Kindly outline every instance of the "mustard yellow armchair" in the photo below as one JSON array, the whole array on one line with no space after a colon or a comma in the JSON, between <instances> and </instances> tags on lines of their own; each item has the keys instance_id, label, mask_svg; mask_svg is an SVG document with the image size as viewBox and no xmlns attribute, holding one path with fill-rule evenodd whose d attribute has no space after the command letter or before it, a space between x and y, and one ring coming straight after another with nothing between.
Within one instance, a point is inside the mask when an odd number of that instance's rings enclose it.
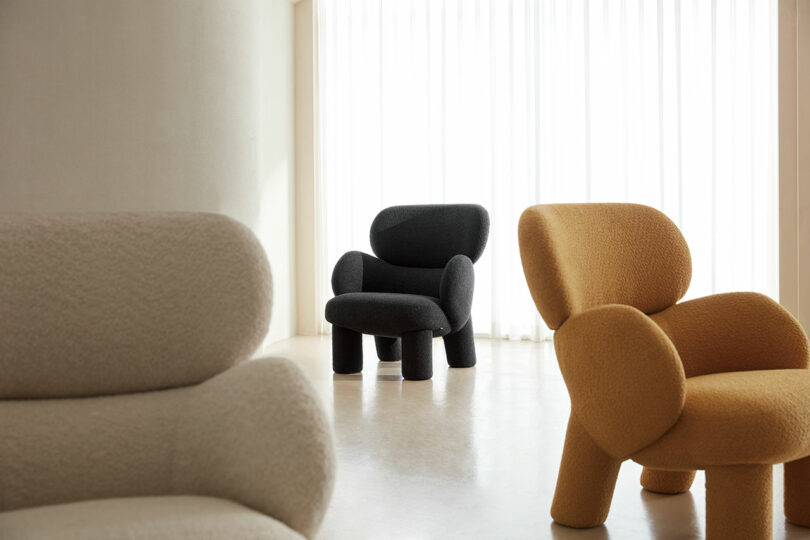
<instances>
[{"instance_id":1,"label":"mustard yellow armchair","mask_svg":"<svg viewBox=\"0 0 810 540\"><path fill-rule=\"evenodd\" d=\"M664 214L646 206L627 204L536 205L523 212L518 229L523 268L534 301L547 326L556 331L554 341L559 364L571 398L572 407L551 515L556 522L579 529L602 524L607 517L620 464L629 458L645 466L641 481L646 489L662 493L679 493L689 489L696 469L706 470L706 529L708 538L770 538L772 534L772 464L785 463L785 516L794 524L810 527L810 384L807 335L795 319L771 298L755 293L720 294L676 304L686 292L691 278L691 260L687 244L675 225Z\"/></svg>"}]
</instances>

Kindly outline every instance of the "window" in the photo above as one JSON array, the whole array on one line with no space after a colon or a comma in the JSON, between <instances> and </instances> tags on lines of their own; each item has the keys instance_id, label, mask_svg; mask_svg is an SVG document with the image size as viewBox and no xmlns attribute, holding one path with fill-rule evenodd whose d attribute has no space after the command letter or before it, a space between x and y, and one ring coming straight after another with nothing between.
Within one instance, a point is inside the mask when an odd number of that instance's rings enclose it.
<instances>
[{"instance_id":1,"label":"window","mask_svg":"<svg viewBox=\"0 0 810 540\"><path fill-rule=\"evenodd\" d=\"M339 255L353 248L369 252L368 229L375 214L386 205L477 201L489 210L492 222L489 245L478 265L473 315L477 332L497 337L542 339L550 335L534 308L521 270L516 231L519 215L528 205L553 202L624 201L648 204L666 212L682 229L693 253L693 276L689 298L729 290L752 290L778 296L776 0L763 1L429 0L319 0L319 111L325 281Z\"/></svg>"}]
</instances>

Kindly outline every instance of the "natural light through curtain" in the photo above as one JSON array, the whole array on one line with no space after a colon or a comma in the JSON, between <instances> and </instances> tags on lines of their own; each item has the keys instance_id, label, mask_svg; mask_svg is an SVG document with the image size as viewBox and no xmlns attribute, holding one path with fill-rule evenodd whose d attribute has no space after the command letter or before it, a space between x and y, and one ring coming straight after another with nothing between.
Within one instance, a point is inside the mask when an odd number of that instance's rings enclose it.
<instances>
[{"instance_id":1,"label":"natural light through curtain","mask_svg":"<svg viewBox=\"0 0 810 540\"><path fill-rule=\"evenodd\" d=\"M497 337L543 339L550 334L533 307L521 268L516 234L519 215L529 204L557 202L624 201L643 203L663 210L681 227L691 248L694 271L688 298L729 290L753 290L778 296L777 163L777 0L610 0L417 0L318 0L320 181L323 210L322 305L332 294L328 282L333 265L343 252L354 249L370 252L367 229L379 209L394 204L477 202L489 209L492 224L489 245L477 266L474 316L476 332Z\"/></svg>"}]
</instances>

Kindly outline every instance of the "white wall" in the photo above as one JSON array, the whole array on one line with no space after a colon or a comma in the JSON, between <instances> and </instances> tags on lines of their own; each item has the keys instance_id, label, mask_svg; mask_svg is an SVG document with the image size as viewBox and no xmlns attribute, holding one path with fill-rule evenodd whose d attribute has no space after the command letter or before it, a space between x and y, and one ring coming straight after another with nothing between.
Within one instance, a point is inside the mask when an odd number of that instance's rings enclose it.
<instances>
[{"instance_id":1,"label":"white wall","mask_svg":"<svg viewBox=\"0 0 810 540\"><path fill-rule=\"evenodd\" d=\"M0 211L200 210L227 213L252 227L267 249L274 275L275 304L269 342L295 334L293 62L293 5L285 0L0 0Z\"/></svg>"}]
</instances>

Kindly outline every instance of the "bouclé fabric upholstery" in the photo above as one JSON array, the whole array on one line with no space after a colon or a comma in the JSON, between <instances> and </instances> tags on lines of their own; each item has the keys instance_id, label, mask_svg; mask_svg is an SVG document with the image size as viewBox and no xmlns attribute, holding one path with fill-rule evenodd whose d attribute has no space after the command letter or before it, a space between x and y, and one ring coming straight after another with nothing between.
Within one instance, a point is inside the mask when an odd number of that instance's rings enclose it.
<instances>
[{"instance_id":1,"label":"boucl\u00e9 fabric upholstery","mask_svg":"<svg viewBox=\"0 0 810 540\"><path fill-rule=\"evenodd\" d=\"M270 269L260 245L243 225L217 215L160 213L45 216L3 216L0 220L0 259L18 257L13 265L0 265L0 367L13 378L0 397L0 538L62 537L69 538L311 538L317 532L332 493L335 462L331 430L311 384L295 364L279 357L247 361L266 333L270 315ZM28 311L19 320L8 303Z\"/></svg>"},{"instance_id":2,"label":"boucl\u00e9 fabric upholstery","mask_svg":"<svg viewBox=\"0 0 810 540\"><path fill-rule=\"evenodd\" d=\"M785 515L791 523L810 527L810 349L805 331L787 311L768 297L753 293L720 294L677 303L687 290L691 274L691 261L686 244L676 226L665 215L649 207L627 204L574 204L530 206L522 215L519 227L521 256L527 281L538 310L552 330L559 364L571 398L571 414L551 513L556 522L573 527L593 527L606 521L621 461L631 459L645 466L641 481L646 489L662 493L680 493L689 489L696 469L706 470L706 529L708 539L771 538L772 464L785 463Z\"/></svg>"},{"instance_id":3,"label":"boucl\u00e9 fabric upholstery","mask_svg":"<svg viewBox=\"0 0 810 540\"><path fill-rule=\"evenodd\" d=\"M347 252L336 263L332 277L333 298L326 304L325 319L333 325L333 367L337 373L353 373L362 370L362 334L374 334L378 357L384 361L402 360L403 378L415 380L429 379L432 375L432 337L443 337L450 367L469 367L476 363L471 314L474 284L474 264L482 254L488 238L489 218L485 209L477 204L396 206L385 209L378 214L371 226L370 239L375 256L356 251Z\"/></svg>"},{"instance_id":4,"label":"boucl\u00e9 fabric upholstery","mask_svg":"<svg viewBox=\"0 0 810 540\"><path fill-rule=\"evenodd\" d=\"M436 297L412 294L386 293L346 293L327 305L326 317L334 324L359 332L380 336L388 336L427 329L431 331L433 336L442 336L449 332L450 324L441 304L441 300Z\"/></svg>"},{"instance_id":5,"label":"boucl\u00e9 fabric upholstery","mask_svg":"<svg viewBox=\"0 0 810 540\"><path fill-rule=\"evenodd\" d=\"M684 373L675 348L660 328L646 316L633 307L613 304L590 309L573 318L555 333L555 345L561 369L570 393L573 412L596 443L614 457L623 458L649 445L669 430L678 421L686 396Z\"/></svg>"},{"instance_id":6,"label":"boucl\u00e9 fabric upholstery","mask_svg":"<svg viewBox=\"0 0 810 540\"><path fill-rule=\"evenodd\" d=\"M0 536L5 540L59 539L64 540L101 540L120 539L145 540L175 540L179 539L216 540L227 538L259 540L304 540L302 536L281 522L234 502L216 498L193 496L178 496L107 499L72 503L0 513Z\"/></svg>"},{"instance_id":7,"label":"boucl\u00e9 fabric upholstery","mask_svg":"<svg viewBox=\"0 0 810 540\"><path fill-rule=\"evenodd\" d=\"M481 205L465 204L443 204L441 205L413 205L393 206L385 209L376 216L371 226L370 239L372 249L379 258L392 264L405 267L442 268L457 254L463 254L475 263L482 255L487 242L489 229L489 214Z\"/></svg>"},{"instance_id":8,"label":"boucl\u00e9 fabric upholstery","mask_svg":"<svg viewBox=\"0 0 810 540\"><path fill-rule=\"evenodd\" d=\"M199 383L252 354L267 332L272 300L271 281L264 251L247 227L222 215L186 213L92 214L0 214L0 376L0 398L74 397L140 391Z\"/></svg>"},{"instance_id":9,"label":"boucl\u00e9 fabric upholstery","mask_svg":"<svg viewBox=\"0 0 810 540\"><path fill-rule=\"evenodd\" d=\"M641 205L601 204L597 206L578 204L559 204L530 209L521 216L519 226L521 258L532 296L543 319L553 331L572 315L592 307L608 304L622 304L634 307L645 313L653 313L673 305L685 294L691 279L691 257L686 242L673 223L655 209Z\"/></svg>"}]
</instances>

